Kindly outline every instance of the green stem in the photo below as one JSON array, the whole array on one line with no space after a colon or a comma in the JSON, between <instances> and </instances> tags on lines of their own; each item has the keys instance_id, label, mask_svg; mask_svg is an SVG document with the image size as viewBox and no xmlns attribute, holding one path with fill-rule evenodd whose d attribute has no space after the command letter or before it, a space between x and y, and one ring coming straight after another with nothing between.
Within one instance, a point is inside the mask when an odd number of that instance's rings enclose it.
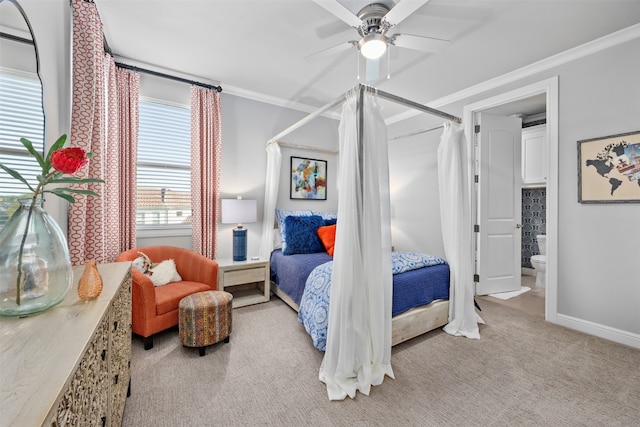
<instances>
[{"instance_id":1,"label":"green stem","mask_svg":"<svg viewBox=\"0 0 640 427\"><path fill-rule=\"evenodd\" d=\"M18 272L16 288L17 289L16 300L17 305L21 305L21 282L23 271L22 272L23 261L23 257L24 247L28 233L30 224L30 220L35 206L37 198L44 184L39 183L34 192L31 205L30 205L25 228L20 246L18 260ZM45 183L48 178L52 176L54 172L53 172L45 176Z\"/></svg>"}]
</instances>

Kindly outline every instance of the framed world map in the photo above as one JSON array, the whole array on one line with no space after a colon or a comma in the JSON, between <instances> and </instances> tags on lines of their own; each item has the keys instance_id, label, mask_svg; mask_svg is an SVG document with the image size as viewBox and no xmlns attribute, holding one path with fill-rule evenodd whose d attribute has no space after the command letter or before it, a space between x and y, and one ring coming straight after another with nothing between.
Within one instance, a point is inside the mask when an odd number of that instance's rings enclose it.
<instances>
[{"instance_id":1,"label":"framed world map","mask_svg":"<svg viewBox=\"0 0 640 427\"><path fill-rule=\"evenodd\" d=\"M640 202L640 131L578 141L578 202L583 203L617 203Z\"/></svg>"}]
</instances>

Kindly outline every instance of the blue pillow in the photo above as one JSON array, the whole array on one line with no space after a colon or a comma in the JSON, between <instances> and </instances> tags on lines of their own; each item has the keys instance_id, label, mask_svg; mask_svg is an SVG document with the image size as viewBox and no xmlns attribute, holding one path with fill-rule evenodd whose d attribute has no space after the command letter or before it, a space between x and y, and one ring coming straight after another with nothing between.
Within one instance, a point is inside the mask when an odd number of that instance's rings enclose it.
<instances>
[{"instance_id":1,"label":"blue pillow","mask_svg":"<svg viewBox=\"0 0 640 427\"><path fill-rule=\"evenodd\" d=\"M286 210L276 209L275 214L281 239L281 243L280 245L284 253L286 246L286 237L285 222L285 218L289 216L309 216L313 215L312 210Z\"/></svg>"},{"instance_id":2,"label":"blue pillow","mask_svg":"<svg viewBox=\"0 0 640 427\"><path fill-rule=\"evenodd\" d=\"M333 218L335 219L324 219L324 226L336 225L335 224L337 223L337 219Z\"/></svg>"},{"instance_id":3,"label":"blue pillow","mask_svg":"<svg viewBox=\"0 0 640 427\"><path fill-rule=\"evenodd\" d=\"M325 224L321 216L314 215L309 216L287 216L284 222L286 233L286 245L283 249L283 254L287 255L317 253L326 251L317 234L317 229Z\"/></svg>"}]
</instances>

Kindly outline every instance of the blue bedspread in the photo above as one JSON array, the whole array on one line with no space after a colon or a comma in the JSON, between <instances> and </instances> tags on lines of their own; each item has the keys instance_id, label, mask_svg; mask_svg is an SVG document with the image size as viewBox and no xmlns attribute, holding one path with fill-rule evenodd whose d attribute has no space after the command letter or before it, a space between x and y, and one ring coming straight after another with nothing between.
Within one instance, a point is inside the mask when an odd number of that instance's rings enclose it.
<instances>
[{"instance_id":1,"label":"blue bedspread","mask_svg":"<svg viewBox=\"0 0 640 427\"><path fill-rule=\"evenodd\" d=\"M299 305L305 285L306 279L314 268L333 259L326 252L307 254L283 255L281 248L272 252L270 261L271 279L275 284Z\"/></svg>"},{"instance_id":2,"label":"blue bedspread","mask_svg":"<svg viewBox=\"0 0 640 427\"><path fill-rule=\"evenodd\" d=\"M283 256L280 250L275 250L271 257L272 280L300 306L299 319L311 336L315 347L324 351L326 344L326 334L328 322L328 309L332 264L332 258L325 253L300 255ZM449 266L440 258L422 254L394 252L393 257L393 293L392 316L398 315L412 308L427 304L438 299L449 299Z\"/></svg>"}]
</instances>

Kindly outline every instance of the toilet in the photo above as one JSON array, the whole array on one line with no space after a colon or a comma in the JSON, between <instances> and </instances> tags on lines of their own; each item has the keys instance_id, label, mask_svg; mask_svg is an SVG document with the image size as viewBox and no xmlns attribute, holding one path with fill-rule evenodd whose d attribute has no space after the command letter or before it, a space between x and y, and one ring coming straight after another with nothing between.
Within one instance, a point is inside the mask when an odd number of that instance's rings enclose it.
<instances>
[{"instance_id":1,"label":"toilet","mask_svg":"<svg viewBox=\"0 0 640 427\"><path fill-rule=\"evenodd\" d=\"M546 235L537 235L536 238L540 254L532 256L530 260L533 267L536 273L536 283L535 283L537 287L545 288L546 270L546 263L547 259L546 252Z\"/></svg>"}]
</instances>

